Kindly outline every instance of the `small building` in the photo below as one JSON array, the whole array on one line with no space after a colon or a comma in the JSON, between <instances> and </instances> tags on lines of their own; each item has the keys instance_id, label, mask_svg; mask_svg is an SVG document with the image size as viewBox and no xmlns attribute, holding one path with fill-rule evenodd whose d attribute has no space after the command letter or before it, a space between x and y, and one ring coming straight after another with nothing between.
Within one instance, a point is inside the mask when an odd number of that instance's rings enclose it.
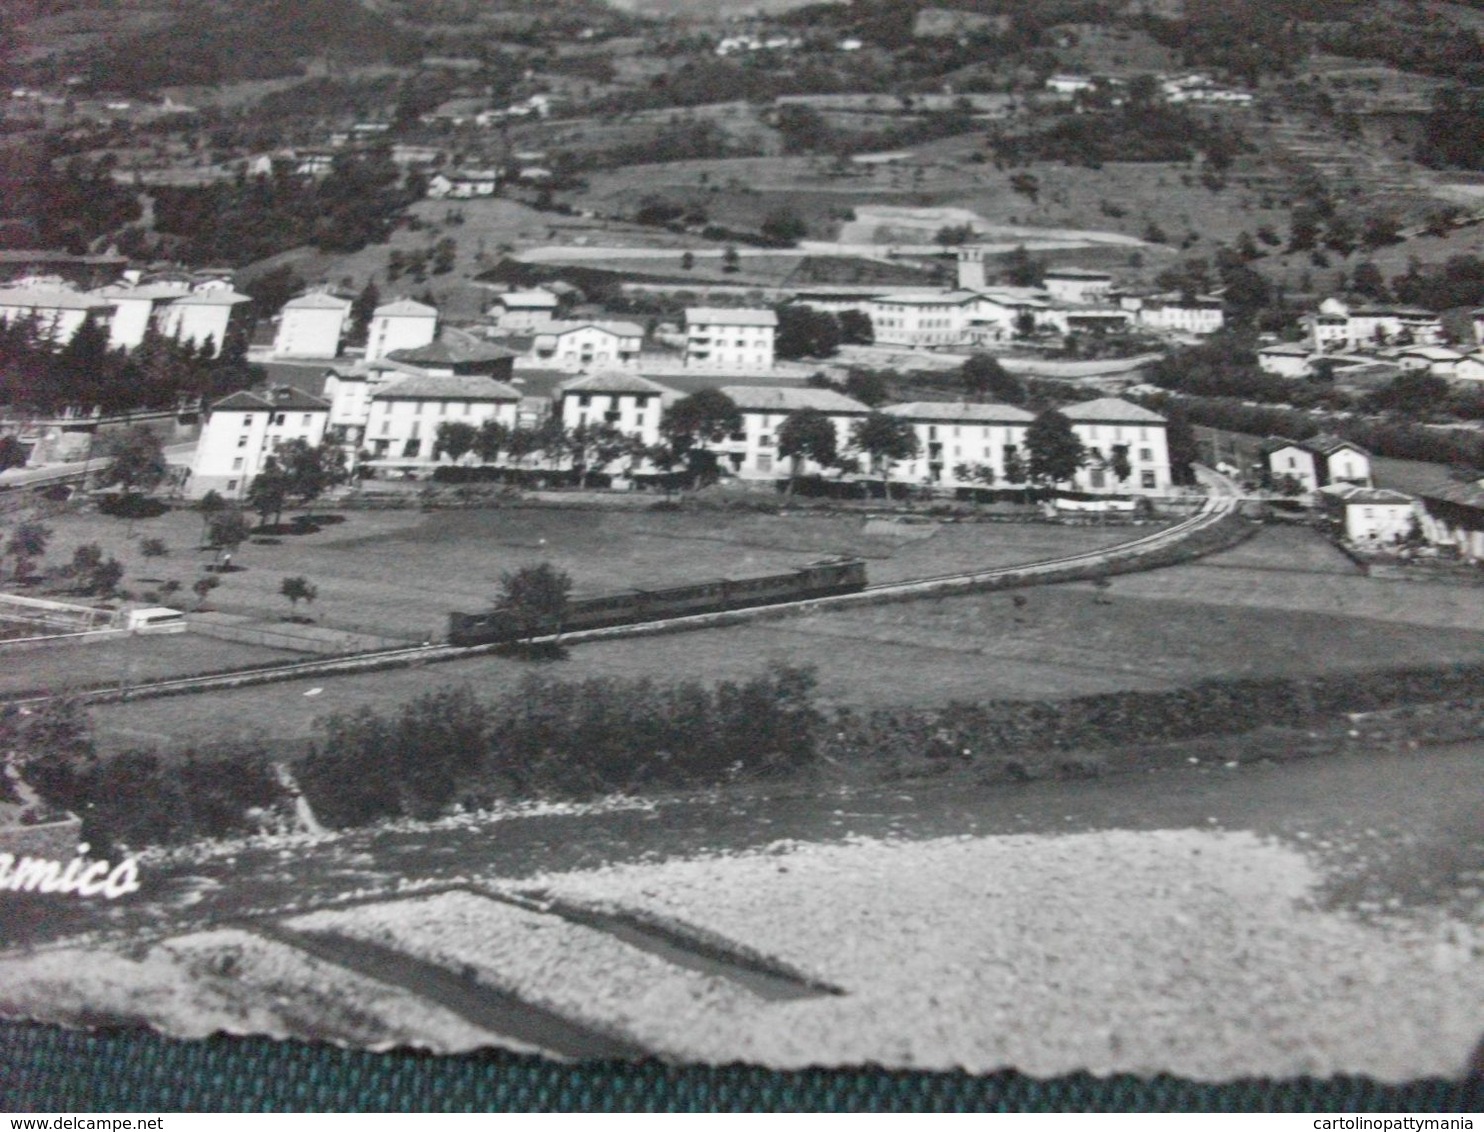
<instances>
[{"instance_id":1,"label":"small building","mask_svg":"<svg viewBox=\"0 0 1484 1132\"><path fill-rule=\"evenodd\" d=\"M276 356L287 358L333 358L337 356L353 304L350 300L325 292L313 292L288 301L281 310L273 350Z\"/></svg>"},{"instance_id":2,"label":"small building","mask_svg":"<svg viewBox=\"0 0 1484 1132\"><path fill-rule=\"evenodd\" d=\"M637 374L609 370L574 379L560 386L557 391L561 421L568 429L607 423L649 447L660 442L660 423L664 406L680 396L677 392Z\"/></svg>"},{"instance_id":3,"label":"small building","mask_svg":"<svg viewBox=\"0 0 1484 1132\"><path fill-rule=\"evenodd\" d=\"M1353 544L1364 547L1381 547L1400 543L1410 536L1419 522L1416 501L1412 496L1393 490L1362 487L1351 484L1332 484L1319 490L1324 508L1339 522L1344 539Z\"/></svg>"},{"instance_id":4,"label":"small building","mask_svg":"<svg viewBox=\"0 0 1484 1132\"><path fill-rule=\"evenodd\" d=\"M420 348L432 342L436 336L438 321L438 312L436 308L408 299L401 299L376 308L370 321L365 358L368 362L377 360L396 350Z\"/></svg>"},{"instance_id":5,"label":"small building","mask_svg":"<svg viewBox=\"0 0 1484 1132\"><path fill-rule=\"evenodd\" d=\"M199 348L209 342L212 346L212 356L219 356L237 317L237 308L252 301L249 296L218 287L206 286L183 295L165 304L158 315L160 329L166 336Z\"/></svg>"},{"instance_id":6,"label":"small building","mask_svg":"<svg viewBox=\"0 0 1484 1132\"><path fill-rule=\"evenodd\" d=\"M1463 561L1477 564L1484 563L1484 479L1468 483L1452 483L1425 490L1420 493L1421 509L1419 517L1424 537L1435 546L1451 548Z\"/></svg>"},{"instance_id":7,"label":"small building","mask_svg":"<svg viewBox=\"0 0 1484 1132\"><path fill-rule=\"evenodd\" d=\"M33 319L42 338L59 346L67 344L89 317L107 326L114 315L115 305L103 296L76 291L64 286L48 287L17 286L0 288L0 322L8 323Z\"/></svg>"},{"instance_id":8,"label":"small building","mask_svg":"<svg viewBox=\"0 0 1484 1132\"><path fill-rule=\"evenodd\" d=\"M960 346L965 341L971 317L980 310L980 296L970 290L932 292L899 292L881 295L870 301L867 311L872 323L874 340L877 344L922 348Z\"/></svg>"},{"instance_id":9,"label":"small building","mask_svg":"<svg viewBox=\"0 0 1484 1132\"><path fill-rule=\"evenodd\" d=\"M1455 366L1452 377L1455 382L1462 383L1484 383L1484 349L1468 354L1461 358Z\"/></svg>"},{"instance_id":10,"label":"small building","mask_svg":"<svg viewBox=\"0 0 1484 1132\"><path fill-rule=\"evenodd\" d=\"M770 371L774 366L777 316L772 309L728 308L698 308L686 308L686 338L684 366L688 369L718 372Z\"/></svg>"},{"instance_id":11,"label":"small building","mask_svg":"<svg viewBox=\"0 0 1484 1132\"><path fill-rule=\"evenodd\" d=\"M1224 327L1224 303L1219 297L1208 295L1183 296L1179 295L1158 295L1137 299L1135 308L1137 321L1153 330L1202 336L1211 335Z\"/></svg>"},{"instance_id":12,"label":"small building","mask_svg":"<svg viewBox=\"0 0 1484 1132\"><path fill-rule=\"evenodd\" d=\"M1297 441L1281 437L1270 437L1261 446L1266 476L1269 482L1275 485L1286 479L1292 481L1306 494L1332 484L1347 484L1369 488L1373 486L1369 454L1360 446L1331 434L1320 434L1306 441Z\"/></svg>"},{"instance_id":13,"label":"small building","mask_svg":"<svg viewBox=\"0 0 1484 1132\"><path fill-rule=\"evenodd\" d=\"M629 369L638 367L643 339L643 328L635 323L623 321L552 321L537 329L532 346L532 355L543 365L571 372L583 372L591 368L603 370L616 368Z\"/></svg>"},{"instance_id":14,"label":"small building","mask_svg":"<svg viewBox=\"0 0 1484 1132\"><path fill-rule=\"evenodd\" d=\"M1048 269L1043 273L1043 287L1053 300L1074 303L1096 303L1104 301L1112 288L1113 278L1109 273L1068 267Z\"/></svg>"},{"instance_id":15,"label":"small building","mask_svg":"<svg viewBox=\"0 0 1484 1132\"><path fill-rule=\"evenodd\" d=\"M427 184L427 196L436 199L467 199L492 197L497 194L501 179L498 169L461 169L450 171L439 171L430 177Z\"/></svg>"},{"instance_id":16,"label":"small building","mask_svg":"<svg viewBox=\"0 0 1484 1132\"><path fill-rule=\"evenodd\" d=\"M432 341L417 347L394 350L379 359L389 367L415 375L446 376L484 376L500 381L510 381L515 353L507 348L485 341L465 332L449 329Z\"/></svg>"},{"instance_id":17,"label":"small building","mask_svg":"<svg viewBox=\"0 0 1484 1132\"><path fill-rule=\"evenodd\" d=\"M1035 417L1021 408L1002 404L967 402L914 402L884 406L881 412L907 420L916 434L920 450L915 458L898 464L899 477L916 482L954 486L983 486L1007 484L1006 468L1008 459L1024 459L1024 430Z\"/></svg>"},{"instance_id":18,"label":"small building","mask_svg":"<svg viewBox=\"0 0 1484 1132\"><path fill-rule=\"evenodd\" d=\"M743 419L743 427L715 448L733 474L745 479L769 479L791 472L777 453L777 431L790 414L805 408L816 409L826 414L836 426L838 449L843 452L852 446L852 429L856 421L870 414L869 406L835 391L808 387L731 385L722 388L738 407ZM823 470L809 461L796 470L801 474L815 474Z\"/></svg>"},{"instance_id":19,"label":"small building","mask_svg":"<svg viewBox=\"0 0 1484 1132\"><path fill-rule=\"evenodd\" d=\"M385 385L373 392L363 445L365 466L381 474L421 475L448 461L447 454L438 451L439 425L456 421L477 428L490 419L511 430L517 426L521 394L511 386L484 376L423 375L405 377Z\"/></svg>"},{"instance_id":20,"label":"small building","mask_svg":"<svg viewBox=\"0 0 1484 1132\"><path fill-rule=\"evenodd\" d=\"M1316 455L1300 442L1277 436L1266 438L1260 447L1266 482L1277 491L1286 483L1292 483L1302 494L1316 491L1320 485Z\"/></svg>"},{"instance_id":21,"label":"small building","mask_svg":"<svg viewBox=\"0 0 1484 1132\"><path fill-rule=\"evenodd\" d=\"M1311 374L1314 349L1309 343L1283 342L1260 348L1257 352L1258 365L1262 372L1285 378L1305 378Z\"/></svg>"},{"instance_id":22,"label":"small building","mask_svg":"<svg viewBox=\"0 0 1484 1132\"><path fill-rule=\"evenodd\" d=\"M1168 492L1172 484L1165 418L1153 411L1120 398L1105 397L1069 406L1062 410L1087 453L1088 460L1074 478L1073 486L1082 491L1143 494ZM1120 454L1127 465L1128 476L1121 480L1117 474Z\"/></svg>"},{"instance_id":23,"label":"small building","mask_svg":"<svg viewBox=\"0 0 1484 1132\"><path fill-rule=\"evenodd\" d=\"M1415 346L1399 351L1395 358L1396 363L1407 371L1422 372L1447 379L1453 378L1459 363L1465 356L1462 352L1441 346Z\"/></svg>"},{"instance_id":24,"label":"small building","mask_svg":"<svg viewBox=\"0 0 1484 1132\"><path fill-rule=\"evenodd\" d=\"M560 300L556 294L543 289L506 292L495 297L491 305L490 312L496 319L498 325L502 330L513 331L531 330L544 327L554 319Z\"/></svg>"},{"instance_id":25,"label":"small building","mask_svg":"<svg viewBox=\"0 0 1484 1132\"><path fill-rule=\"evenodd\" d=\"M214 490L227 499L243 499L253 478L261 472L267 460L289 441L300 440L317 447L324 439L330 406L327 401L291 387L274 387L261 391L244 391L233 394L211 405L195 450L186 490L190 498L199 498Z\"/></svg>"}]
</instances>

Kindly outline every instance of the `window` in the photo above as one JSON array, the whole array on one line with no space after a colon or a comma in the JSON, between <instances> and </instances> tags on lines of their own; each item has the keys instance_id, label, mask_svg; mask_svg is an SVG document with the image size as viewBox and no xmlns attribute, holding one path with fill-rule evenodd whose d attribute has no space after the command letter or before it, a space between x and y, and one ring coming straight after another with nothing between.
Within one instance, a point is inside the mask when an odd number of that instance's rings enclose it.
<instances>
[{"instance_id":1,"label":"window","mask_svg":"<svg viewBox=\"0 0 1484 1132\"><path fill-rule=\"evenodd\" d=\"M584 393L579 395L579 405L582 407L588 407L591 403L591 398L589 394Z\"/></svg>"},{"instance_id":2,"label":"window","mask_svg":"<svg viewBox=\"0 0 1484 1132\"><path fill-rule=\"evenodd\" d=\"M759 447L771 447L773 442L773 437L769 434L764 434L759 437Z\"/></svg>"},{"instance_id":3,"label":"window","mask_svg":"<svg viewBox=\"0 0 1484 1132\"><path fill-rule=\"evenodd\" d=\"M1090 485L1095 489L1100 489L1106 486L1106 482L1105 473L1100 469L1093 469L1090 473Z\"/></svg>"},{"instance_id":4,"label":"window","mask_svg":"<svg viewBox=\"0 0 1484 1132\"><path fill-rule=\"evenodd\" d=\"M247 446L249 438L247 435L242 435L237 442L237 448L244 448Z\"/></svg>"},{"instance_id":5,"label":"window","mask_svg":"<svg viewBox=\"0 0 1484 1132\"><path fill-rule=\"evenodd\" d=\"M1153 461L1152 449L1148 448L1141 448L1139 451L1139 459L1141 462L1148 463Z\"/></svg>"},{"instance_id":6,"label":"window","mask_svg":"<svg viewBox=\"0 0 1484 1132\"><path fill-rule=\"evenodd\" d=\"M281 413L273 415L272 424L277 426L281 426L285 424L286 414Z\"/></svg>"},{"instance_id":7,"label":"window","mask_svg":"<svg viewBox=\"0 0 1484 1132\"><path fill-rule=\"evenodd\" d=\"M233 479L228 481L227 487L228 491L235 491L238 487L239 480Z\"/></svg>"},{"instance_id":8,"label":"window","mask_svg":"<svg viewBox=\"0 0 1484 1132\"><path fill-rule=\"evenodd\" d=\"M406 442L403 454L404 458L415 458L419 456L421 447L421 442L416 439L411 439Z\"/></svg>"},{"instance_id":9,"label":"window","mask_svg":"<svg viewBox=\"0 0 1484 1132\"><path fill-rule=\"evenodd\" d=\"M302 418L302 425L306 427L310 426L312 422L312 414L305 413Z\"/></svg>"},{"instance_id":10,"label":"window","mask_svg":"<svg viewBox=\"0 0 1484 1132\"><path fill-rule=\"evenodd\" d=\"M638 412L635 417L635 422L636 426L642 428L645 423L645 414L642 412Z\"/></svg>"},{"instance_id":11,"label":"window","mask_svg":"<svg viewBox=\"0 0 1484 1132\"><path fill-rule=\"evenodd\" d=\"M238 457L233 460L232 469L234 471L239 471L243 469L244 462L244 458Z\"/></svg>"},{"instance_id":12,"label":"window","mask_svg":"<svg viewBox=\"0 0 1484 1132\"><path fill-rule=\"evenodd\" d=\"M413 411L415 416L421 416L424 407L424 403L420 401L414 403L414 407Z\"/></svg>"},{"instance_id":13,"label":"window","mask_svg":"<svg viewBox=\"0 0 1484 1132\"><path fill-rule=\"evenodd\" d=\"M1141 486L1146 489L1152 489L1157 487L1157 479L1154 470L1144 470L1141 474Z\"/></svg>"},{"instance_id":14,"label":"window","mask_svg":"<svg viewBox=\"0 0 1484 1132\"><path fill-rule=\"evenodd\" d=\"M769 472L772 470L773 462L771 455L759 455L757 458L757 467L760 472Z\"/></svg>"}]
</instances>

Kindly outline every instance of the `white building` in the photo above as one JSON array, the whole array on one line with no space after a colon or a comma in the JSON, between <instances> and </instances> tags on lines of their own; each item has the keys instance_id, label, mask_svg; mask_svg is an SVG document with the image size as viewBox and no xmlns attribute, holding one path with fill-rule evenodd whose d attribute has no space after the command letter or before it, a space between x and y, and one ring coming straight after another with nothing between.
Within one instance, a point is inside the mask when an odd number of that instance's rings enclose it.
<instances>
[{"instance_id":1,"label":"white building","mask_svg":"<svg viewBox=\"0 0 1484 1132\"><path fill-rule=\"evenodd\" d=\"M554 319L560 301L554 293L541 289L508 292L494 297L490 310L501 329L519 331L543 328Z\"/></svg>"},{"instance_id":2,"label":"white building","mask_svg":"<svg viewBox=\"0 0 1484 1132\"><path fill-rule=\"evenodd\" d=\"M920 454L912 460L900 462L896 467L897 478L917 482L952 486L987 485L973 474L977 468L989 468L995 485L1006 485L1006 456L1024 457L1024 432L1034 415L1022 409L1004 404L963 402L914 402L883 407L883 412L910 422L917 436Z\"/></svg>"},{"instance_id":3,"label":"white building","mask_svg":"<svg viewBox=\"0 0 1484 1132\"><path fill-rule=\"evenodd\" d=\"M722 372L770 371L774 366L777 314L768 309L724 308L686 308L686 340L684 364L687 369Z\"/></svg>"},{"instance_id":4,"label":"white building","mask_svg":"<svg viewBox=\"0 0 1484 1132\"><path fill-rule=\"evenodd\" d=\"M1421 493L1422 509L1420 517L1424 535L1428 542L1436 546L1452 548L1464 562L1484 563L1484 479L1472 482L1452 483L1430 488Z\"/></svg>"},{"instance_id":5,"label":"white building","mask_svg":"<svg viewBox=\"0 0 1484 1132\"><path fill-rule=\"evenodd\" d=\"M1373 487L1369 454L1357 445L1329 434L1321 434L1307 441L1296 441L1281 437L1270 437L1262 446L1268 480L1275 484L1284 479L1291 479L1305 492L1313 492L1329 484L1348 484L1365 487Z\"/></svg>"},{"instance_id":6,"label":"white building","mask_svg":"<svg viewBox=\"0 0 1484 1132\"><path fill-rule=\"evenodd\" d=\"M1224 327L1224 306L1221 299L1215 296L1201 295L1188 298L1178 295L1161 295L1134 299L1132 308L1139 323L1154 330L1200 336L1211 335ZM1129 309L1129 299L1124 299L1123 305Z\"/></svg>"},{"instance_id":7,"label":"white building","mask_svg":"<svg viewBox=\"0 0 1484 1132\"><path fill-rule=\"evenodd\" d=\"M1351 348L1396 345L1440 345L1444 336L1441 321L1436 313L1425 309L1399 305L1382 305L1350 306L1339 299L1331 298L1322 302L1317 313L1306 317L1305 321L1316 344L1321 350L1343 345Z\"/></svg>"},{"instance_id":8,"label":"white building","mask_svg":"<svg viewBox=\"0 0 1484 1132\"><path fill-rule=\"evenodd\" d=\"M575 379L560 386L557 395L562 423L568 429L599 424L608 424L648 446L659 444L660 438L659 427L664 407L680 396L677 392L636 374L610 370Z\"/></svg>"},{"instance_id":9,"label":"white building","mask_svg":"<svg viewBox=\"0 0 1484 1132\"><path fill-rule=\"evenodd\" d=\"M428 181L427 196L437 199L468 199L495 196L501 180L498 170L462 169L436 172Z\"/></svg>"},{"instance_id":10,"label":"white building","mask_svg":"<svg viewBox=\"0 0 1484 1132\"><path fill-rule=\"evenodd\" d=\"M483 376L409 376L382 386L371 395L368 422L363 443L369 467L382 474L420 475L449 460L446 454L436 452L439 424L457 421L477 428L492 419L512 430L517 424L521 394L510 386Z\"/></svg>"},{"instance_id":11,"label":"white building","mask_svg":"<svg viewBox=\"0 0 1484 1132\"><path fill-rule=\"evenodd\" d=\"M290 440L302 440L314 447L323 441L330 407L326 401L290 387L279 387L260 392L237 392L211 406L197 445L186 490L190 498L199 498L214 490L227 499L243 499L252 479L262 471L266 461Z\"/></svg>"},{"instance_id":12,"label":"white building","mask_svg":"<svg viewBox=\"0 0 1484 1132\"><path fill-rule=\"evenodd\" d=\"M206 287L181 296L165 304L158 314L160 330L169 338L198 347L210 342L213 347L212 356L219 356L225 344L237 306L252 302L251 297L217 287Z\"/></svg>"},{"instance_id":13,"label":"white building","mask_svg":"<svg viewBox=\"0 0 1484 1132\"><path fill-rule=\"evenodd\" d=\"M635 323L623 321L552 321L537 329L532 348L532 356L544 365L571 372L582 372L594 367L605 370L616 368L629 369L638 367L643 338L643 328Z\"/></svg>"},{"instance_id":14,"label":"white building","mask_svg":"<svg viewBox=\"0 0 1484 1132\"><path fill-rule=\"evenodd\" d=\"M1283 342L1260 348L1257 352L1258 365L1262 372L1285 378L1303 378L1311 374L1314 349L1309 343Z\"/></svg>"},{"instance_id":15,"label":"white building","mask_svg":"<svg viewBox=\"0 0 1484 1132\"><path fill-rule=\"evenodd\" d=\"M1395 362L1405 370L1424 372L1447 379L1453 378L1459 364L1465 356L1461 352L1441 346L1418 346L1405 349L1396 354Z\"/></svg>"},{"instance_id":16,"label":"white building","mask_svg":"<svg viewBox=\"0 0 1484 1132\"><path fill-rule=\"evenodd\" d=\"M1345 540L1360 546L1378 547L1398 543L1407 538L1420 521L1415 498L1400 492L1345 484L1334 484L1321 489L1326 508L1339 517Z\"/></svg>"},{"instance_id":17,"label":"white building","mask_svg":"<svg viewBox=\"0 0 1484 1132\"><path fill-rule=\"evenodd\" d=\"M1457 382L1465 382L1469 383L1484 382L1484 351L1476 351L1461 358L1454 368L1453 380Z\"/></svg>"},{"instance_id":18,"label":"white building","mask_svg":"<svg viewBox=\"0 0 1484 1132\"><path fill-rule=\"evenodd\" d=\"M969 291L944 291L933 293L900 292L882 295L872 300L868 308L876 344L923 348L958 346L965 342L971 317L979 312L979 296Z\"/></svg>"},{"instance_id":19,"label":"white building","mask_svg":"<svg viewBox=\"0 0 1484 1132\"><path fill-rule=\"evenodd\" d=\"M779 459L776 433L790 413L806 408L816 409L826 414L836 426L838 449L843 453L852 447L852 430L855 422L870 414L869 406L835 391L803 387L726 386L722 390L738 405L743 421L742 431L732 434L715 449L731 470L741 478L768 479L791 473L788 463ZM810 461L797 470L803 475L822 471Z\"/></svg>"},{"instance_id":20,"label":"white building","mask_svg":"<svg viewBox=\"0 0 1484 1132\"><path fill-rule=\"evenodd\" d=\"M110 323L110 348L132 350L141 344L149 327L155 323L156 315L166 304L189 292L189 284L184 281L141 284L121 283L98 289L93 295L112 304L115 311Z\"/></svg>"},{"instance_id":21,"label":"white building","mask_svg":"<svg viewBox=\"0 0 1484 1132\"><path fill-rule=\"evenodd\" d=\"M396 350L420 348L435 340L439 313L436 308L407 299L403 299L377 307L369 324L365 361L375 361Z\"/></svg>"},{"instance_id":22,"label":"white building","mask_svg":"<svg viewBox=\"0 0 1484 1132\"><path fill-rule=\"evenodd\" d=\"M80 292L64 287L41 287L22 286L0 288L0 322L7 323L35 319L39 335L59 346L68 343L90 315L104 326L111 322L115 308L111 302L97 295Z\"/></svg>"},{"instance_id":23,"label":"white building","mask_svg":"<svg viewBox=\"0 0 1484 1132\"><path fill-rule=\"evenodd\" d=\"M1043 287L1053 300L1074 303L1099 303L1106 299L1112 287L1113 278L1109 273L1075 268L1046 269L1043 275Z\"/></svg>"},{"instance_id":24,"label":"white building","mask_svg":"<svg viewBox=\"0 0 1484 1132\"><path fill-rule=\"evenodd\" d=\"M353 304L350 300L324 292L314 292L291 300L282 307L274 343L274 354L280 357L333 358L337 356Z\"/></svg>"},{"instance_id":25,"label":"white building","mask_svg":"<svg viewBox=\"0 0 1484 1132\"><path fill-rule=\"evenodd\" d=\"M1172 484L1165 418L1157 413L1119 398L1105 397L1070 406L1062 410L1090 458L1074 479L1076 489L1092 492L1104 491L1135 494L1168 492ZM1113 467L1118 448L1130 466L1128 478L1119 481Z\"/></svg>"},{"instance_id":26,"label":"white building","mask_svg":"<svg viewBox=\"0 0 1484 1132\"><path fill-rule=\"evenodd\" d=\"M1074 95L1092 90L1096 84L1090 76L1066 74L1054 74L1046 80L1046 89L1056 94L1069 97Z\"/></svg>"}]
</instances>

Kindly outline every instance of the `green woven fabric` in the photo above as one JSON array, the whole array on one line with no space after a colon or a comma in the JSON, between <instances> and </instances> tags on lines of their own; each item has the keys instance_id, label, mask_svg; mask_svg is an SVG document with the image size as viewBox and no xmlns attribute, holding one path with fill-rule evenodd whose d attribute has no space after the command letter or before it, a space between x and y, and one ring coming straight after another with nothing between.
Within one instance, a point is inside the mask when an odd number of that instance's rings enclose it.
<instances>
[{"instance_id":1,"label":"green woven fabric","mask_svg":"<svg viewBox=\"0 0 1484 1132\"><path fill-rule=\"evenodd\" d=\"M449 1057L408 1054L375 1054L290 1042L219 1038L198 1042L173 1041L144 1031L82 1033L44 1026L0 1024L0 1109L49 1113L100 1111L769 1111L1206 1111L1459 1112L1484 1108L1484 1081L1426 1081L1387 1087L1361 1078L1275 1081L1251 1080L1217 1086L1164 1077L1145 1080L1124 1076L1100 1079L1081 1074L1041 1081L1006 1072L989 1076L850 1070L779 1073L748 1067L672 1067L656 1063L565 1065L507 1054Z\"/></svg>"}]
</instances>

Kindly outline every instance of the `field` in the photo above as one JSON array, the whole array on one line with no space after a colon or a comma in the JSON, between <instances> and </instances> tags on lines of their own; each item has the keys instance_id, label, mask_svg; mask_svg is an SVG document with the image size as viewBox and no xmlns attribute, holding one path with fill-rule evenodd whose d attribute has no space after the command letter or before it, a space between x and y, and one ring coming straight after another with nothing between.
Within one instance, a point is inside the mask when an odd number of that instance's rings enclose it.
<instances>
[{"instance_id":1,"label":"field","mask_svg":"<svg viewBox=\"0 0 1484 1132\"><path fill-rule=\"evenodd\" d=\"M1217 676L1271 676L1474 660L1484 651L1484 611L1470 588L1367 580L1310 531L1274 527L1235 549L1194 564L1116 578L1104 605L1090 586L1075 584L1026 590L1020 608L1008 594L933 599L788 618L714 630L575 646L566 661L536 667L511 659L490 658L318 682L311 688L292 683L95 709L103 744L111 748L133 745L148 736L161 745L255 733L289 745L310 735L315 717L363 706L385 707L427 691L465 682L480 693L507 691L533 672L565 681L596 677L715 680L747 678L774 661L816 666L826 702L863 708L884 705L932 705L954 700L1055 698L1125 689L1166 689Z\"/></svg>"},{"instance_id":2,"label":"field","mask_svg":"<svg viewBox=\"0 0 1484 1132\"><path fill-rule=\"evenodd\" d=\"M0 670L0 694L21 692L66 693L69 689L103 684L127 686L150 680L294 658L298 655L270 647L219 640L191 633L114 638L8 652L6 666Z\"/></svg>"}]
</instances>

